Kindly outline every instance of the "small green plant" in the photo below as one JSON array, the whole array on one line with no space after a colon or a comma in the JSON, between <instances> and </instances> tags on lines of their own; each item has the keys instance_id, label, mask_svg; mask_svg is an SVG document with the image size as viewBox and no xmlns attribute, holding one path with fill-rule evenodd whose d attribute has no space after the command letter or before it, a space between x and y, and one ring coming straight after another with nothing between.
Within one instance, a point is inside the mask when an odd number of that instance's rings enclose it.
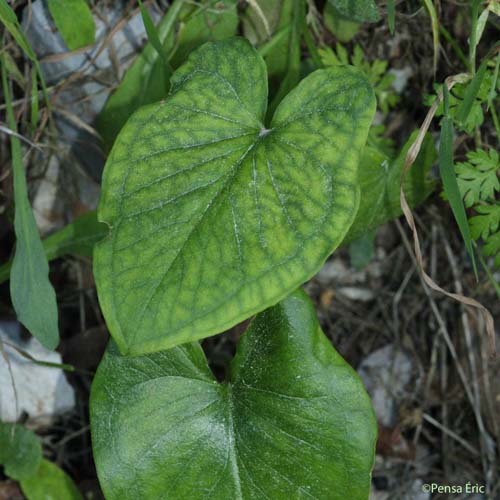
<instances>
[{"instance_id":1,"label":"small green plant","mask_svg":"<svg viewBox=\"0 0 500 500\"><path fill-rule=\"evenodd\" d=\"M495 266L500 265L500 236L497 232L499 219L495 194L498 190L498 153L492 148L488 151L482 148L483 125L487 114L491 115L496 142L500 139L500 126L498 118L498 98L500 58L500 43L496 43L491 47L477 68L476 61L477 48L484 32L489 15L498 15L498 8L495 2L489 2L480 13L481 2L474 0L470 7L472 24L469 45L469 58L462 57L468 67L469 73L454 76L444 85L435 86L437 92L441 93L443 98L436 110L436 116L442 116L440 143L440 171L443 184L443 195L449 202L477 277L477 272L473 240L482 241L484 255L494 257ZM453 165L453 144L455 128L472 137L477 150L467 152L467 161ZM435 97L427 96L425 100L428 105L434 104ZM466 212L466 208L474 212L473 217ZM494 282L494 286L498 291L498 285ZM486 274L492 279L491 272Z\"/></svg>"},{"instance_id":2,"label":"small green plant","mask_svg":"<svg viewBox=\"0 0 500 500\"><path fill-rule=\"evenodd\" d=\"M384 114L388 113L390 109L395 107L399 101L399 96L392 87L395 76L387 71L388 61L384 60L376 59L372 62L368 61L362 48L358 43L354 47L352 55L349 54L345 47L341 44L337 42L335 50L329 47L319 49L320 56L325 67L352 65L364 72L373 87L377 100L378 109Z\"/></svg>"},{"instance_id":3,"label":"small green plant","mask_svg":"<svg viewBox=\"0 0 500 500\"><path fill-rule=\"evenodd\" d=\"M483 242L482 250L485 255L493 257L495 267L500 267L500 205L495 197L500 190L499 176L500 172L500 164L498 152L492 149L488 151L481 149L467 153L467 162L460 162L455 165L459 188L464 200L466 207L472 209L475 215L469 218L472 239Z\"/></svg>"}]
</instances>

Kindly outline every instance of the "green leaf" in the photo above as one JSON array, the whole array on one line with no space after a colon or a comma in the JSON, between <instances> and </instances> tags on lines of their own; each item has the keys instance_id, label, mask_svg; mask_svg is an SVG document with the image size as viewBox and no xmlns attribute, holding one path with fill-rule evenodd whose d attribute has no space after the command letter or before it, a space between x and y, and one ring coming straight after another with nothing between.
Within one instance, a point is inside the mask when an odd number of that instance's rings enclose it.
<instances>
[{"instance_id":1,"label":"green leaf","mask_svg":"<svg viewBox=\"0 0 500 500\"><path fill-rule=\"evenodd\" d=\"M487 75L483 80L476 98L472 102L472 106L469 112L468 110L466 122L462 122L458 120L457 116L462 107L462 105L468 86L463 84L458 84L454 86L452 92L449 93L449 115L454 121L455 126L471 135L472 135L475 128L481 126L484 120L482 104L487 101L489 91L491 87L491 80ZM431 106L435 100L437 93L444 87L441 85L435 85L436 94L432 95L428 95L423 99L427 105ZM436 111L436 116L443 116L444 109L442 101Z\"/></svg>"},{"instance_id":2,"label":"green leaf","mask_svg":"<svg viewBox=\"0 0 500 500\"><path fill-rule=\"evenodd\" d=\"M360 23L346 19L339 15L331 3L326 3L324 7L323 16L323 21L326 28L341 42L349 42L358 32L360 27Z\"/></svg>"},{"instance_id":3,"label":"green leaf","mask_svg":"<svg viewBox=\"0 0 500 500\"><path fill-rule=\"evenodd\" d=\"M498 16L500 16L500 3L494 0L493 0L489 3L488 7L490 11Z\"/></svg>"},{"instance_id":4,"label":"green leaf","mask_svg":"<svg viewBox=\"0 0 500 500\"><path fill-rule=\"evenodd\" d=\"M396 159L392 159L384 153L370 145L365 148L359 167L359 173L361 189L360 206L354 222L343 243L349 243L361 237L364 233L400 216L402 212L400 204L400 183L408 150L415 141L418 131L414 131L410 137ZM404 190L407 201L410 207L415 207L424 201L434 188L434 183L428 179L428 175L437 155L432 138L428 134L424 140L420 151L405 180Z\"/></svg>"},{"instance_id":5,"label":"green leaf","mask_svg":"<svg viewBox=\"0 0 500 500\"><path fill-rule=\"evenodd\" d=\"M478 71L470 83L467 85L464 96L464 100L457 110L456 119L461 123L466 123L468 119L482 85L486 73L488 60L485 59L480 66Z\"/></svg>"},{"instance_id":6,"label":"green leaf","mask_svg":"<svg viewBox=\"0 0 500 500\"><path fill-rule=\"evenodd\" d=\"M480 238L487 240L493 234L499 230L500 224L500 205L496 204L490 205L480 205L474 208L479 215L471 217L470 221L471 235L476 241Z\"/></svg>"},{"instance_id":7,"label":"green leaf","mask_svg":"<svg viewBox=\"0 0 500 500\"><path fill-rule=\"evenodd\" d=\"M6 68L8 76L14 81L22 88L24 88L26 84L26 78L21 72L16 62L10 53L6 51L3 52L4 61Z\"/></svg>"},{"instance_id":8,"label":"green leaf","mask_svg":"<svg viewBox=\"0 0 500 500\"><path fill-rule=\"evenodd\" d=\"M269 105L267 113L269 118L273 115L277 107L286 95L296 86L300 79L301 63L301 37L303 26L303 21L305 14L305 2L302 0L291 0L291 7L290 30L289 37L287 41L287 46L285 71L280 82L279 88Z\"/></svg>"},{"instance_id":9,"label":"green leaf","mask_svg":"<svg viewBox=\"0 0 500 500\"><path fill-rule=\"evenodd\" d=\"M476 240L482 239L484 242L482 249L484 255L494 257L494 267L500 267L500 205L496 203L489 205L479 205L474 208L478 215L471 217L469 221L471 234L472 238Z\"/></svg>"},{"instance_id":10,"label":"green leaf","mask_svg":"<svg viewBox=\"0 0 500 500\"><path fill-rule=\"evenodd\" d=\"M4 423L0 422L0 465L4 465L4 471L6 475L15 480L21 480L33 476L36 472L42 458L42 452L40 442L34 433L19 425Z\"/></svg>"},{"instance_id":11,"label":"green leaf","mask_svg":"<svg viewBox=\"0 0 500 500\"><path fill-rule=\"evenodd\" d=\"M253 0L252 3L247 2L245 11L242 16L242 27L244 35L253 45L259 45L269 40L271 36L281 29L290 24L290 19L285 20L282 14L284 9L291 11L286 5L292 6L290 0Z\"/></svg>"},{"instance_id":12,"label":"green leaf","mask_svg":"<svg viewBox=\"0 0 500 500\"><path fill-rule=\"evenodd\" d=\"M67 254L73 254L88 257L92 256L94 244L105 237L108 231L105 225L99 222L95 211L91 211L82 215L60 230L54 233L42 241L43 246L47 260L51 261ZM8 279L11 272L12 260L0 266L0 283Z\"/></svg>"},{"instance_id":13,"label":"green leaf","mask_svg":"<svg viewBox=\"0 0 500 500\"><path fill-rule=\"evenodd\" d=\"M83 497L70 477L60 468L55 464L47 460L43 459L36 474L20 482L21 489L27 500L83 500Z\"/></svg>"},{"instance_id":14,"label":"green leaf","mask_svg":"<svg viewBox=\"0 0 500 500\"><path fill-rule=\"evenodd\" d=\"M70 50L75 50L93 44L95 40L95 27L92 14L85 0L47 0L49 10L54 21L65 43Z\"/></svg>"},{"instance_id":15,"label":"green leaf","mask_svg":"<svg viewBox=\"0 0 500 500\"><path fill-rule=\"evenodd\" d=\"M387 11L389 30L392 36L394 34L395 24L395 14L396 16L395 0L388 0L387 5Z\"/></svg>"},{"instance_id":16,"label":"green leaf","mask_svg":"<svg viewBox=\"0 0 500 500\"><path fill-rule=\"evenodd\" d=\"M5 0L0 0L0 20L7 30L26 54L31 61L36 61L36 56L22 30L15 13Z\"/></svg>"},{"instance_id":17,"label":"green leaf","mask_svg":"<svg viewBox=\"0 0 500 500\"><path fill-rule=\"evenodd\" d=\"M47 109L51 110L51 103L49 98L47 89L42 71L35 54L22 30L15 13L5 0L0 0L0 21L26 55L32 62L37 72L46 104ZM10 57L5 51L2 55L3 63L9 72L13 69L10 63Z\"/></svg>"},{"instance_id":18,"label":"green leaf","mask_svg":"<svg viewBox=\"0 0 500 500\"><path fill-rule=\"evenodd\" d=\"M448 200L463 239L465 246L470 257L476 274L476 268L474 254L469 226L463 202L453 164L453 127L451 118L447 116L446 103L445 101L445 116L442 120L441 124L439 157L439 168L445 194ZM444 90L445 100L447 97L447 89L445 85Z\"/></svg>"},{"instance_id":19,"label":"green leaf","mask_svg":"<svg viewBox=\"0 0 500 500\"><path fill-rule=\"evenodd\" d=\"M32 67L31 74L32 85L31 90L31 124L32 130L36 130L38 124L39 116L39 104L38 97L37 72L36 67Z\"/></svg>"},{"instance_id":20,"label":"green leaf","mask_svg":"<svg viewBox=\"0 0 500 500\"><path fill-rule=\"evenodd\" d=\"M189 53L207 41L228 38L236 33L238 22L235 0L207 0L195 11L187 0L175 0L169 8L164 18L154 30L156 49L150 42L125 75L117 90L111 95L97 120L97 128L103 138L106 148L110 149L120 130L131 115L141 106L159 101L167 96L170 86L169 80L172 74L172 68L182 64ZM185 23L181 24L174 48L174 30L177 20L182 17L186 12ZM160 53L171 52L171 59L168 65ZM159 44L163 46L163 51L159 52Z\"/></svg>"},{"instance_id":21,"label":"green leaf","mask_svg":"<svg viewBox=\"0 0 500 500\"><path fill-rule=\"evenodd\" d=\"M460 191L465 203L466 207L471 207L481 201L494 200L496 192L500 192L500 183L498 179L497 173L500 169L500 164L498 152L491 148L489 152L480 149L467 153L468 162L459 163L455 165L455 170Z\"/></svg>"},{"instance_id":22,"label":"green leaf","mask_svg":"<svg viewBox=\"0 0 500 500\"><path fill-rule=\"evenodd\" d=\"M370 262L374 256L375 252L375 247L374 243L375 237L375 232L373 231L368 231L355 240L350 243L349 248L349 253L351 265L354 269L359 271L365 268Z\"/></svg>"},{"instance_id":23,"label":"green leaf","mask_svg":"<svg viewBox=\"0 0 500 500\"><path fill-rule=\"evenodd\" d=\"M496 232L489 237L485 242L484 246L482 248L484 255L494 257L494 267L496 268L500 267L500 232Z\"/></svg>"},{"instance_id":24,"label":"green leaf","mask_svg":"<svg viewBox=\"0 0 500 500\"><path fill-rule=\"evenodd\" d=\"M110 149L118 133L133 112L143 105L158 101L165 97L168 93L170 72L162 59L151 43L148 43L141 54L136 58L133 64L127 71L118 88L109 98L97 119L96 126L102 138L107 149ZM163 19L156 28L159 40L166 49L171 46L173 32L177 18L186 0L174 0Z\"/></svg>"},{"instance_id":25,"label":"green leaf","mask_svg":"<svg viewBox=\"0 0 500 500\"><path fill-rule=\"evenodd\" d=\"M251 3L258 5L258 9L250 5L248 5L243 18L243 32L246 38L250 40L252 44L260 47L263 43L270 39L269 46L265 48L265 59L269 78L271 82L271 93L275 83L277 88L287 73L289 49L292 36L293 0L255 0Z\"/></svg>"},{"instance_id":26,"label":"green leaf","mask_svg":"<svg viewBox=\"0 0 500 500\"><path fill-rule=\"evenodd\" d=\"M362 48L359 44L355 45L351 57L343 44L337 43L335 49L328 47L324 47L318 50L323 63L326 67L350 64L362 70L366 75L373 87L377 99L378 107L382 113L386 114L399 102L400 97L391 86L395 76L387 72L387 66L388 62L385 60L375 59L372 63L368 60Z\"/></svg>"},{"instance_id":27,"label":"green leaf","mask_svg":"<svg viewBox=\"0 0 500 500\"><path fill-rule=\"evenodd\" d=\"M16 238L16 249L11 271L10 290L13 305L19 321L48 349L55 349L59 341L58 322L58 313L55 292L48 278L48 264L43 248L34 216L29 202L25 175L19 138L11 134L10 139L11 143L14 199L15 204L14 227ZM2 80L7 112L7 122L12 131L17 129L12 105L3 56L0 61L2 68Z\"/></svg>"},{"instance_id":28,"label":"green leaf","mask_svg":"<svg viewBox=\"0 0 500 500\"><path fill-rule=\"evenodd\" d=\"M422 0L425 6L431 20L431 26L433 38L433 44L434 52L433 63L434 75L436 74L438 61L440 44L439 39L439 21L435 6L432 0Z\"/></svg>"},{"instance_id":29,"label":"green leaf","mask_svg":"<svg viewBox=\"0 0 500 500\"><path fill-rule=\"evenodd\" d=\"M358 204L357 165L374 112L374 94L364 75L350 67L320 70L311 74L281 102L268 130L262 123L267 103L267 81L264 61L245 39L234 39L229 41L208 43L191 55L188 62L173 75L171 95L165 102L142 108L130 119L117 140L104 171L102 193L98 211L98 218L110 226L110 236L95 246L94 268L100 301L110 331L123 353L139 354L171 347L220 332L277 302L316 273L330 253L341 242L353 220Z\"/></svg>"},{"instance_id":30,"label":"green leaf","mask_svg":"<svg viewBox=\"0 0 500 500\"><path fill-rule=\"evenodd\" d=\"M138 0L141 13L142 20L148 37L148 40L156 51L162 60L165 66L169 65L164 48L160 40L158 32L147 10L144 6L142 0Z\"/></svg>"},{"instance_id":31,"label":"green leaf","mask_svg":"<svg viewBox=\"0 0 500 500\"><path fill-rule=\"evenodd\" d=\"M361 22L374 22L379 21L380 17L376 3L372 0L328 0L328 1L342 17L352 21Z\"/></svg>"},{"instance_id":32,"label":"green leaf","mask_svg":"<svg viewBox=\"0 0 500 500\"><path fill-rule=\"evenodd\" d=\"M176 45L176 49L172 56L171 62L174 67L177 67L185 62L188 55L204 43L208 41L214 41L232 37L236 34L239 21L237 13L237 0L206 0L203 4L190 15L186 21L181 24Z\"/></svg>"},{"instance_id":33,"label":"green leaf","mask_svg":"<svg viewBox=\"0 0 500 500\"><path fill-rule=\"evenodd\" d=\"M98 369L91 391L91 426L95 459L101 485L108 500L173 498L206 499L309 498L363 500L368 498L376 435L376 423L369 399L358 376L333 348L321 330L311 303L302 291L298 291L276 306L257 316L240 340L237 353L232 363L229 383L220 384L213 378L198 344L190 344L145 357L121 357L114 345L110 345Z\"/></svg>"}]
</instances>

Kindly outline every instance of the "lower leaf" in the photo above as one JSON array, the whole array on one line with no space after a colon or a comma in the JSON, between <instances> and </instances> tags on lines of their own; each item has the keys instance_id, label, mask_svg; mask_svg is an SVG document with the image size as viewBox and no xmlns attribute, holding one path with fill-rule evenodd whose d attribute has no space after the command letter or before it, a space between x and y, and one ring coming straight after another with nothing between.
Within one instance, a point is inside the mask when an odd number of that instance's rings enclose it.
<instances>
[{"instance_id":1,"label":"lower leaf","mask_svg":"<svg viewBox=\"0 0 500 500\"><path fill-rule=\"evenodd\" d=\"M230 380L223 384L217 382L210 371L200 345L189 344L155 354L133 358L120 356L116 346L111 343L94 379L91 396L91 421L95 459L101 484L107 499L218 499L291 498L366 499L368 495L376 434L375 420L369 399L358 376L333 348L321 330L311 303L302 291L298 291L277 305L258 315L240 341L237 353L232 363Z\"/></svg>"}]
</instances>

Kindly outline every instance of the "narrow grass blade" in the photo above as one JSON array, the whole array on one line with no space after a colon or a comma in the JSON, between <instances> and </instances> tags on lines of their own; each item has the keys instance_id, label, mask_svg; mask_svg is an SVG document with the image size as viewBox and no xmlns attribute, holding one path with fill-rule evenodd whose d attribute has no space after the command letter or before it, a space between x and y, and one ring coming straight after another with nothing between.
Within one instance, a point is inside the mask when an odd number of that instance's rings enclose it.
<instances>
[{"instance_id":1,"label":"narrow grass blade","mask_svg":"<svg viewBox=\"0 0 500 500\"><path fill-rule=\"evenodd\" d=\"M472 0L471 7L471 31L469 41L469 69L472 74L476 73L475 72L476 66L476 48L479 41L477 37L478 33L477 27L478 27L479 8L480 6L481 0Z\"/></svg>"},{"instance_id":2,"label":"narrow grass blade","mask_svg":"<svg viewBox=\"0 0 500 500\"><path fill-rule=\"evenodd\" d=\"M464 123L467 119L477 96L486 73L488 60L485 58L481 64L473 79L471 80L466 89L463 100L460 106L456 117L459 122Z\"/></svg>"},{"instance_id":3,"label":"narrow grass blade","mask_svg":"<svg viewBox=\"0 0 500 500\"><path fill-rule=\"evenodd\" d=\"M395 0L388 0L387 5L388 24L391 35L393 35L395 30Z\"/></svg>"},{"instance_id":4,"label":"narrow grass blade","mask_svg":"<svg viewBox=\"0 0 500 500\"><path fill-rule=\"evenodd\" d=\"M29 44L27 39L20 27L17 17L15 13L5 0L0 0L0 21L22 49L31 61L36 61L36 55Z\"/></svg>"},{"instance_id":5,"label":"narrow grass blade","mask_svg":"<svg viewBox=\"0 0 500 500\"><path fill-rule=\"evenodd\" d=\"M268 117L271 117L280 102L297 84L300 78L301 35L302 34L303 18L305 15L305 4L303 0L293 0L293 10L291 30L289 40L289 48L287 58L287 71L278 91L271 103L268 110Z\"/></svg>"},{"instance_id":6,"label":"narrow grass blade","mask_svg":"<svg viewBox=\"0 0 500 500\"><path fill-rule=\"evenodd\" d=\"M261 45L258 49L259 54L264 58L278 45L287 37L288 37L291 29L290 26L286 26L275 33L270 40Z\"/></svg>"},{"instance_id":7,"label":"narrow grass blade","mask_svg":"<svg viewBox=\"0 0 500 500\"><path fill-rule=\"evenodd\" d=\"M468 221L455 173L453 162L453 127L451 118L448 115L448 91L446 85L443 87L444 95L445 116L441 123L440 143L439 154L439 168L444 190L465 244L468 253L471 259L475 275L478 276Z\"/></svg>"},{"instance_id":8,"label":"narrow grass blade","mask_svg":"<svg viewBox=\"0 0 500 500\"><path fill-rule=\"evenodd\" d=\"M58 322L58 313L55 292L48 278L48 265L38 231L36 223L28 198L25 174L22 161L20 140L14 135L10 135L11 143L15 209L14 224L16 239L16 250L12 266L10 287L12 302L19 320L47 349L55 349L59 341ZM6 70L3 57L1 57L3 91L6 104L8 126L16 132L16 123L13 111Z\"/></svg>"},{"instance_id":9,"label":"narrow grass blade","mask_svg":"<svg viewBox=\"0 0 500 500\"><path fill-rule=\"evenodd\" d=\"M439 24L437 14L432 0L422 0L425 6L431 19L431 23L433 39L433 46L434 50L433 65L434 74L436 74L439 52Z\"/></svg>"},{"instance_id":10,"label":"narrow grass blade","mask_svg":"<svg viewBox=\"0 0 500 500\"><path fill-rule=\"evenodd\" d=\"M324 67L323 62L317 48L311 33L309 26L307 22L307 17L303 15L303 20L302 22L303 26L302 33L308 49L310 55L313 61L315 68L319 69Z\"/></svg>"},{"instance_id":11,"label":"narrow grass blade","mask_svg":"<svg viewBox=\"0 0 500 500\"><path fill-rule=\"evenodd\" d=\"M141 15L148 38L148 40L161 58L165 64L167 68L171 70L163 45L161 41L157 30L147 10L144 6L142 0L139 0L139 4Z\"/></svg>"},{"instance_id":12,"label":"narrow grass blade","mask_svg":"<svg viewBox=\"0 0 500 500\"><path fill-rule=\"evenodd\" d=\"M11 35L24 52L27 57L32 61L36 69L48 110L50 110L50 101L47 90L45 80L35 53L31 47L25 35L22 30L15 13L7 3L6 0L0 0L0 21Z\"/></svg>"},{"instance_id":13,"label":"narrow grass blade","mask_svg":"<svg viewBox=\"0 0 500 500\"><path fill-rule=\"evenodd\" d=\"M105 224L98 222L96 212L91 211L82 215L60 230L52 234L41 242L42 243L46 257L49 261L56 259L64 255L73 254L88 257L92 256L94 244L103 238L108 234L108 230ZM0 266L0 283L9 279L12 264L12 260Z\"/></svg>"},{"instance_id":14,"label":"narrow grass blade","mask_svg":"<svg viewBox=\"0 0 500 500\"><path fill-rule=\"evenodd\" d=\"M468 65L469 67L469 63L466 56L458 44L453 36L448 32L444 26L440 25L438 30L445 40L449 43L451 47L454 51L456 55L467 69Z\"/></svg>"},{"instance_id":15,"label":"narrow grass blade","mask_svg":"<svg viewBox=\"0 0 500 500\"><path fill-rule=\"evenodd\" d=\"M496 96L496 91L499 73L500 65L500 52L499 52L496 59L496 62L494 71L490 90L488 95L487 106L487 110L489 109L493 102Z\"/></svg>"},{"instance_id":16,"label":"narrow grass blade","mask_svg":"<svg viewBox=\"0 0 500 500\"><path fill-rule=\"evenodd\" d=\"M31 91L31 125L33 129L36 129L39 119L39 112L38 89L38 84L37 71L35 67L33 67L31 73L32 88Z\"/></svg>"}]
</instances>

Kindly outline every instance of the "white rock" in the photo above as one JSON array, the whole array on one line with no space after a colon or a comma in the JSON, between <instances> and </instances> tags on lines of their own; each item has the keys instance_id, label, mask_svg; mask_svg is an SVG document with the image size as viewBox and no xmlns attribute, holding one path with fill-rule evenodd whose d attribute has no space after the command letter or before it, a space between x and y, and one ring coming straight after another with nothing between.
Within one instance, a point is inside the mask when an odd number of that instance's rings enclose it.
<instances>
[{"instance_id":1,"label":"white rock","mask_svg":"<svg viewBox=\"0 0 500 500\"><path fill-rule=\"evenodd\" d=\"M413 74L412 69L408 66L402 69L390 69L389 72L390 74L394 75L394 79L391 85L398 94L402 94L406 87L409 79Z\"/></svg>"},{"instance_id":2,"label":"white rock","mask_svg":"<svg viewBox=\"0 0 500 500\"><path fill-rule=\"evenodd\" d=\"M372 401L377 419L379 423L387 427L391 428L395 426L397 416L396 412L397 408L397 401L402 395L406 386L410 380L412 375L412 360L403 352L397 349L391 344L372 353L366 358L362 362L358 368L358 372L363 381Z\"/></svg>"},{"instance_id":3,"label":"white rock","mask_svg":"<svg viewBox=\"0 0 500 500\"><path fill-rule=\"evenodd\" d=\"M357 287L341 287L337 289L337 294L341 295L350 300L364 302L368 302L374 300L375 296L374 292L370 289Z\"/></svg>"},{"instance_id":4,"label":"white rock","mask_svg":"<svg viewBox=\"0 0 500 500\"><path fill-rule=\"evenodd\" d=\"M334 284L349 285L357 283L362 283L366 282L367 276L365 270L357 272L351 268L339 257L333 257L326 262L317 274L316 279L323 284Z\"/></svg>"},{"instance_id":5,"label":"white rock","mask_svg":"<svg viewBox=\"0 0 500 500\"><path fill-rule=\"evenodd\" d=\"M49 422L56 416L75 408L75 396L73 387L68 383L62 370L58 368L54 368L37 365L24 357L16 350L4 343L3 347L5 354L8 358L16 390L18 405L16 409L15 397L8 365L4 357L0 355L0 421L11 422L17 421L24 411L28 414L31 420L38 423ZM0 339L15 345L20 349L40 361L45 361L53 363L62 363L61 354L46 349L33 337L25 341L20 338L20 325L16 322L2 322L0 324Z\"/></svg>"}]
</instances>

